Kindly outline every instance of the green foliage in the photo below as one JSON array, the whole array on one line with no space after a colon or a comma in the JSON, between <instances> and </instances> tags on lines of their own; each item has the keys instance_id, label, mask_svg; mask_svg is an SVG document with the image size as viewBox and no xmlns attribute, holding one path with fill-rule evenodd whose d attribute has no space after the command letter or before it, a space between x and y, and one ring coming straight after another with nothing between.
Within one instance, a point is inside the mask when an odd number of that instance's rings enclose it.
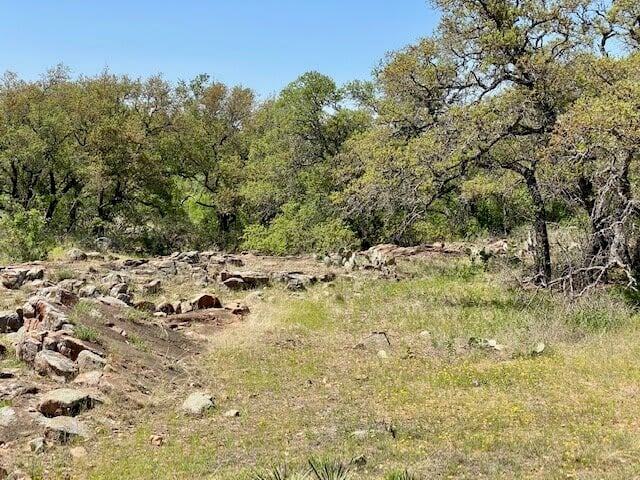
<instances>
[{"instance_id":1,"label":"green foliage","mask_svg":"<svg viewBox=\"0 0 640 480\"><path fill-rule=\"evenodd\" d=\"M435 33L384 57L372 79L341 86L328 76L315 71L305 72L273 97L259 103L251 89L226 85L203 74L173 85L157 75L141 80L104 72L96 76L72 78L69 69L60 64L34 82L6 73L0 82L0 253L8 259L29 260L42 258L53 244L68 241L89 248L97 237L108 236L114 249L140 253L164 254L180 249L245 248L278 255L391 242L400 244L509 235L513 230L534 226L536 279L550 280L552 255L547 225L578 215L590 215L589 230L609 231L602 222L623 225L615 242L601 234L582 263L605 263L607 258L619 258L632 270L640 269L633 242L637 211L634 206L638 175L638 6L631 0L602 5L594 0L476 2L465 0L434 0L442 18Z\"/></svg>"},{"instance_id":2,"label":"green foliage","mask_svg":"<svg viewBox=\"0 0 640 480\"><path fill-rule=\"evenodd\" d=\"M99 342L100 336L100 332L93 327L80 323L76 323L74 326L74 334L78 339L95 343Z\"/></svg>"},{"instance_id":3,"label":"green foliage","mask_svg":"<svg viewBox=\"0 0 640 480\"><path fill-rule=\"evenodd\" d=\"M245 230L243 237L243 248L276 255L294 254L307 251L322 252L336 251L340 248L352 248L358 246L358 241L354 233L340 219L323 219L315 205L301 205L291 202L284 205L280 214L266 227L259 225L249 225Z\"/></svg>"},{"instance_id":4,"label":"green foliage","mask_svg":"<svg viewBox=\"0 0 640 480\"><path fill-rule=\"evenodd\" d=\"M12 212L0 212L0 253L0 257L12 261L23 261L40 260L46 257L48 251L53 243L47 232L47 225L41 213L35 209L27 210L17 208Z\"/></svg>"}]
</instances>

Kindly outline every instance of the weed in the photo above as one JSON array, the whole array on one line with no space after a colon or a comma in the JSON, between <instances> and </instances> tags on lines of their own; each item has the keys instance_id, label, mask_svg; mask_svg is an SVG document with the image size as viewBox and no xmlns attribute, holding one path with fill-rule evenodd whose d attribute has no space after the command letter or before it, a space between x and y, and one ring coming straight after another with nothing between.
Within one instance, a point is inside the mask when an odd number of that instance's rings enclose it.
<instances>
[{"instance_id":1,"label":"weed","mask_svg":"<svg viewBox=\"0 0 640 480\"><path fill-rule=\"evenodd\" d=\"M255 473L252 478L252 480L309 480L310 478L308 469L305 470L295 469L285 466L278 466L274 467L269 471L265 473Z\"/></svg>"},{"instance_id":2,"label":"weed","mask_svg":"<svg viewBox=\"0 0 640 480\"><path fill-rule=\"evenodd\" d=\"M386 475L385 474L384 480L418 480L417 477L411 474L406 469L402 471L395 471L391 472Z\"/></svg>"},{"instance_id":3,"label":"weed","mask_svg":"<svg viewBox=\"0 0 640 480\"><path fill-rule=\"evenodd\" d=\"M76 275L73 270L65 268L57 269L51 272L50 275L51 280L57 283L68 279L73 279Z\"/></svg>"},{"instance_id":4,"label":"weed","mask_svg":"<svg viewBox=\"0 0 640 480\"><path fill-rule=\"evenodd\" d=\"M74 334L79 340L86 341L96 343L100 340L100 332L93 327L85 325L80 323L76 323L74 327Z\"/></svg>"},{"instance_id":5,"label":"weed","mask_svg":"<svg viewBox=\"0 0 640 480\"><path fill-rule=\"evenodd\" d=\"M150 347L148 343L138 335L134 333L129 333L127 337L129 343L139 350L144 352L148 352Z\"/></svg>"}]
</instances>

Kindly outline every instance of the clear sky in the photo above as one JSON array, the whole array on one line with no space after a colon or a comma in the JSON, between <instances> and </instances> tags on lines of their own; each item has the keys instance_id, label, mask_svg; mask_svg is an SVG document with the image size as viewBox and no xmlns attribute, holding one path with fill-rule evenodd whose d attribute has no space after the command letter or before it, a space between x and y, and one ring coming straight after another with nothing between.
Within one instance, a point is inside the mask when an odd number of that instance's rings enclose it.
<instances>
[{"instance_id":1,"label":"clear sky","mask_svg":"<svg viewBox=\"0 0 640 480\"><path fill-rule=\"evenodd\" d=\"M263 97L276 92L305 71L316 70L329 75L339 83L358 78L367 78L386 52L397 49L431 33L437 21L437 13L423 0L246 0L242 1L202 0L0 0L0 72L11 70L26 79L35 79L49 68L61 62L69 66L74 74L94 75L107 67L114 73L141 76L162 72L168 80L189 79L200 73L207 73L217 80L233 85L238 84L253 88Z\"/></svg>"}]
</instances>

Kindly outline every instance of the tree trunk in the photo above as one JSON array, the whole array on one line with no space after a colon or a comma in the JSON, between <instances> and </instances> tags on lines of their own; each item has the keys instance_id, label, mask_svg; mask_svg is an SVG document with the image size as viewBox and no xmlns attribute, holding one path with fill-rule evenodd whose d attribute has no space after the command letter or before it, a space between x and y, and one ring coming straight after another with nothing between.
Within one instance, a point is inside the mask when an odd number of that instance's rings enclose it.
<instances>
[{"instance_id":1,"label":"tree trunk","mask_svg":"<svg viewBox=\"0 0 640 480\"><path fill-rule=\"evenodd\" d=\"M531 170L527 170L524 176L528 190L532 200L533 205L535 238L536 242L534 251L534 255L536 266L536 277L537 281L544 285L548 284L551 279L552 273L550 253L550 244L549 240L546 220L547 214L544 202L535 173Z\"/></svg>"}]
</instances>

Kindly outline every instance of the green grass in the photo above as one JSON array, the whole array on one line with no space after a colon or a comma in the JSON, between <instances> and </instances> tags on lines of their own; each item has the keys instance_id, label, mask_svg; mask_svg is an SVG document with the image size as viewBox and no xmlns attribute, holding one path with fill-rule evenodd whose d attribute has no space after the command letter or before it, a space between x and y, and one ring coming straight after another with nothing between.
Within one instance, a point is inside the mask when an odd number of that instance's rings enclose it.
<instances>
[{"instance_id":1,"label":"green grass","mask_svg":"<svg viewBox=\"0 0 640 480\"><path fill-rule=\"evenodd\" d=\"M149 344L141 337L135 333L132 332L127 334L127 339L131 345L132 345L137 349L144 352L148 352L150 348Z\"/></svg>"},{"instance_id":2,"label":"green grass","mask_svg":"<svg viewBox=\"0 0 640 480\"><path fill-rule=\"evenodd\" d=\"M640 472L636 459L640 456L640 341L638 316L621 295L602 293L573 302L548 292L522 291L505 281L503 275L470 266L463 261L446 264L435 262L424 265L401 264L402 280L343 279L330 288L319 284L299 297L277 288L265 291L265 300L246 321L212 337L211 352L199 360L201 389L211 391L218 401L217 413L196 420L174 414L187 391L167 392L164 407L140 411L135 435L116 439L102 438L92 455L93 466L88 476L93 479L140 478L200 478L233 479L274 474L273 465L293 465L291 472L305 471L309 458L348 459L364 456L364 464L348 469L350 479L505 478L635 478ZM391 346L366 343L374 330L387 332ZM505 348L500 351L468 342L471 338L494 339ZM167 443L159 449L148 444L149 434L164 431ZM233 407L243 414L232 420L219 413ZM531 354L538 341L547 345L541 354Z\"/></svg>"},{"instance_id":3,"label":"green grass","mask_svg":"<svg viewBox=\"0 0 640 480\"><path fill-rule=\"evenodd\" d=\"M76 323L74 327L74 336L81 340L86 341L97 343L100 338L100 332L96 328L79 323Z\"/></svg>"}]
</instances>

